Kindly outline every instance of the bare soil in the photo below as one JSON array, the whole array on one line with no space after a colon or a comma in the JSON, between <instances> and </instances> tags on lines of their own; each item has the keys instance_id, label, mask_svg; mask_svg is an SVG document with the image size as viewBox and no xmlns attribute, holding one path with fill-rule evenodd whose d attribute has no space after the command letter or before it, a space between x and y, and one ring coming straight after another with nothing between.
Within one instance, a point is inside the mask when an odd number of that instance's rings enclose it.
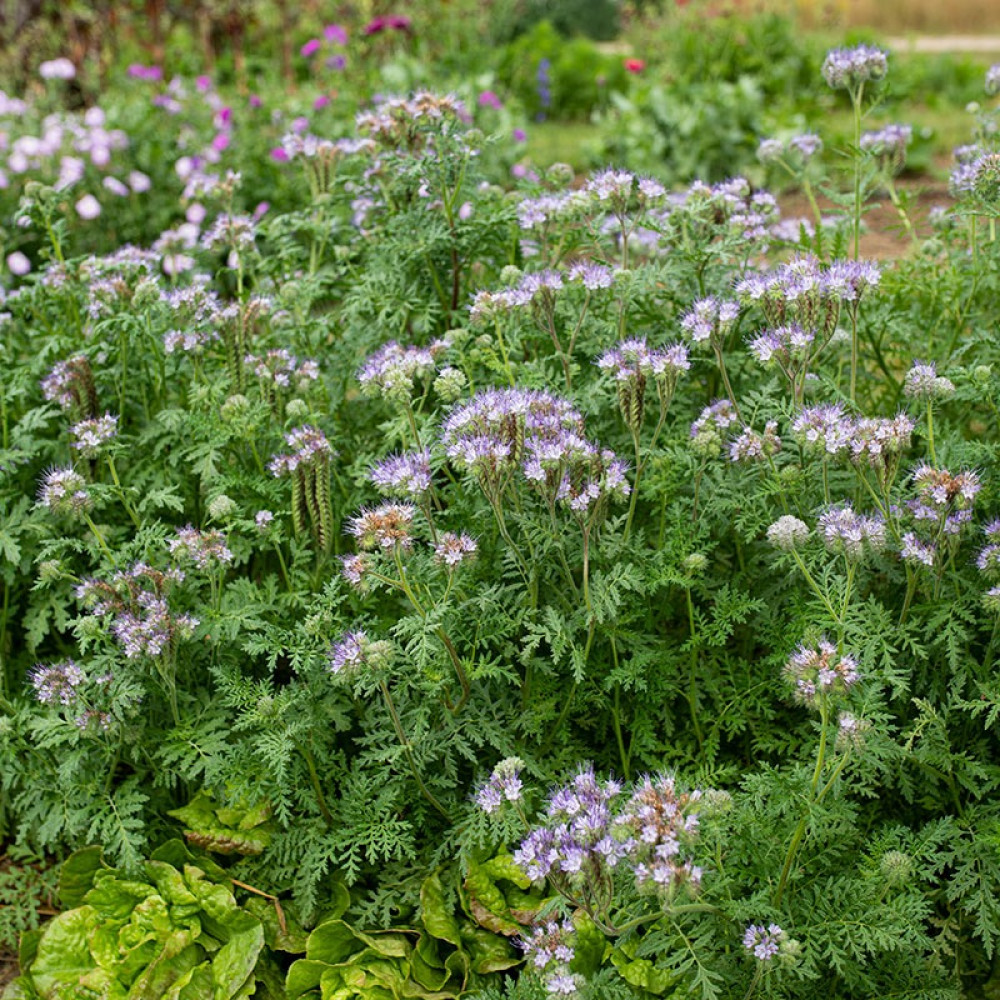
<instances>
[{"instance_id":1,"label":"bare soil","mask_svg":"<svg viewBox=\"0 0 1000 1000\"><path fill-rule=\"evenodd\" d=\"M883 195L864 216L864 230L861 237L861 252L863 256L878 259L892 259L906 256L913 251L914 241L906 230L899 213L887 195ZM897 189L908 204L908 212L914 231L918 237L926 237L931 231L928 216L932 207L949 202L947 185L940 181L925 177L899 179ZM783 218L806 218L812 221L813 215L806 197L798 191L779 198ZM821 212L833 211L832 203L819 196L818 201Z\"/></svg>"}]
</instances>

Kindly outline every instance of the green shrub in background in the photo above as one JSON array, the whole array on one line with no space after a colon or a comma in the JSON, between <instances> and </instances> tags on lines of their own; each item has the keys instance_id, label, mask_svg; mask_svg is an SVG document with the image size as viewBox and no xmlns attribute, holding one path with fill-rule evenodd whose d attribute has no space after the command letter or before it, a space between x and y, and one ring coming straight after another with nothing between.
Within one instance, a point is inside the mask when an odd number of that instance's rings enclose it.
<instances>
[{"instance_id":1,"label":"green shrub in background","mask_svg":"<svg viewBox=\"0 0 1000 1000\"><path fill-rule=\"evenodd\" d=\"M550 21L538 22L529 32L507 45L500 55L497 67L498 81L512 92L531 117L543 116L558 119L585 118L606 101L609 93L626 89L628 78L621 56L603 54L591 42L581 38L568 40L562 37ZM540 80L540 67L544 66Z\"/></svg>"},{"instance_id":2,"label":"green shrub in background","mask_svg":"<svg viewBox=\"0 0 1000 1000\"><path fill-rule=\"evenodd\" d=\"M745 76L735 83L713 82L687 86L654 84L631 96L612 94L612 109L602 121L602 156L617 163L628 163L672 182L687 178L718 181L755 166L755 150L764 126L765 101L754 79Z\"/></svg>"},{"instance_id":3,"label":"green shrub in background","mask_svg":"<svg viewBox=\"0 0 1000 1000\"><path fill-rule=\"evenodd\" d=\"M565 37L581 35L596 41L606 41L617 37L621 26L621 0L524 0L516 5L509 22L512 37L529 32L540 22L548 21Z\"/></svg>"}]
</instances>

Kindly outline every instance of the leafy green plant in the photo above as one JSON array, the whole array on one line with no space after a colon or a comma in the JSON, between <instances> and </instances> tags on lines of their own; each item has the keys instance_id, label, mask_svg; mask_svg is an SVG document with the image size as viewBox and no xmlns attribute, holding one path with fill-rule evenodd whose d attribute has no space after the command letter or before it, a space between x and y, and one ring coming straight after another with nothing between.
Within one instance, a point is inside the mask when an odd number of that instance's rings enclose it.
<instances>
[{"instance_id":1,"label":"leafy green plant","mask_svg":"<svg viewBox=\"0 0 1000 1000\"><path fill-rule=\"evenodd\" d=\"M8 988L4 996L52 1000L69 996L174 998L280 996L280 979L263 956L265 937L262 921L237 903L228 880L222 883L191 863L179 868L165 861L151 860L143 864L140 878L103 865L100 848L89 848L72 855L61 868L59 896L65 910L27 938L21 952L23 976Z\"/></svg>"}]
</instances>

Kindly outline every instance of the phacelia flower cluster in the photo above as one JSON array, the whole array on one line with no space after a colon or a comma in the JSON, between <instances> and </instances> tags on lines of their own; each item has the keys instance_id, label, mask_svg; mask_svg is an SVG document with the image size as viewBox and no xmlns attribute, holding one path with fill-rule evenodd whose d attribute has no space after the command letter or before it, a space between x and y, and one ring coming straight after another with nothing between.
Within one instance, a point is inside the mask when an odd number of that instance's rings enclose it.
<instances>
[{"instance_id":1,"label":"phacelia flower cluster","mask_svg":"<svg viewBox=\"0 0 1000 1000\"><path fill-rule=\"evenodd\" d=\"M271 473L276 477L292 474L301 467L312 467L321 462L326 462L335 452L323 432L314 427L306 425L292 430L285 435L285 440L291 451L273 456L268 466Z\"/></svg>"},{"instance_id":2,"label":"phacelia flower cluster","mask_svg":"<svg viewBox=\"0 0 1000 1000\"><path fill-rule=\"evenodd\" d=\"M92 369L88 357L79 355L55 364L49 373L41 382L42 393L46 400L56 402L63 410L77 413L82 417L95 417L97 413L97 393Z\"/></svg>"},{"instance_id":3,"label":"phacelia flower cluster","mask_svg":"<svg viewBox=\"0 0 1000 1000\"><path fill-rule=\"evenodd\" d=\"M826 343L835 331L841 309L845 308L852 313L856 311L864 294L878 285L881 275L877 264L869 261L834 260L825 269L815 257L802 256L781 264L767 273L746 275L735 284L735 291L742 305L757 304L763 312L768 328L778 328L793 323L813 333L819 345Z\"/></svg>"},{"instance_id":4,"label":"phacelia flower cluster","mask_svg":"<svg viewBox=\"0 0 1000 1000\"><path fill-rule=\"evenodd\" d=\"M823 146L821 138L813 133L804 133L794 136L786 141L773 138L761 140L757 150L757 157L764 163L768 163L783 160L799 161L802 165L806 164L822 150Z\"/></svg>"},{"instance_id":5,"label":"phacelia flower cluster","mask_svg":"<svg viewBox=\"0 0 1000 1000\"><path fill-rule=\"evenodd\" d=\"M177 537L168 541L168 547L171 555L192 561L198 569L204 570L230 564L233 560L233 553L227 546L225 536L218 530L201 531L190 525L177 530Z\"/></svg>"},{"instance_id":6,"label":"phacelia flower cluster","mask_svg":"<svg viewBox=\"0 0 1000 1000\"><path fill-rule=\"evenodd\" d=\"M751 924L746 929L743 940L744 948L757 960L763 962L769 962L779 953L781 946L787 939L787 934L779 925L772 923L766 926Z\"/></svg>"},{"instance_id":7,"label":"phacelia flower cluster","mask_svg":"<svg viewBox=\"0 0 1000 1000\"><path fill-rule=\"evenodd\" d=\"M465 533L458 533L448 532L441 535L434 549L435 561L446 568L450 572L462 564L471 561L475 556L478 550L478 545L475 539Z\"/></svg>"},{"instance_id":8,"label":"phacelia flower cluster","mask_svg":"<svg viewBox=\"0 0 1000 1000\"><path fill-rule=\"evenodd\" d=\"M428 347L402 346L396 341L390 341L368 358L356 376L362 388L362 392L367 396L386 395L392 398L409 399L416 380L429 375L435 370L436 360L447 347L447 342L438 339Z\"/></svg>"},{"instance_id":9,"label":"phacelia flower cluster","mask_svg":"<svg viewBox=\"0 0 1000 1000\"><path fill-rule=\"evenodd\" d=\"M102 417L80 421L70 427L70 433L73 440L72 447L80 452L83 457L90 459L97 457L103 447L117 435L118 423L118 416L107 413Z\"/></svg>"},{"instance_id":10,"label":"phacelia flower cluster","mask_svg":"<svg viewBox=\"0 0 1000 1000\"><path fill-rule=\"evenodd\" d=\"M424 450L389 456L371 467L369 477L374 485L383 495L402 498L419 499L426 495L431 488L432 476L430 451Z\"/></svg>"},{"instance_id":11,"label":"phacelia flower cluster","mask_svg":"<svg viewBox=\"0 0 1000 1000\"><path fill-rule=\"evenodd\" d=\"M730 399L720 399L705 407L699 416L691 425L690 434L692 446L696 453L707 456L719 454L722 448L723 433L733 427L738 421L736 410Z\"/></svg>"},{"instance_id":12,"label":"phacelia flower cluster","mask_svg":"<svg viewBox=\"0 0 1000 1000\"><path fill-rule=\"evenodd\" d=\"M768 541L776 548L782 551L791 551L800 547L808 541L811 533L808 525L800 519L792 515L784 515L771 524L767 530Z\"/></svg>"},{"instance_id":13,"label":"phacelia flower cluster","mask_svg":"<svg viewBox=\"0 0 1000 1000\"><path fill-rule=\"evenodd\" d=\"M520 758L510 757L498 762L486 783L476 792L475 799L477 806L485 813L492 814L498 811L504 802L516 803L522 799L523 787L520 775L525 763Z\"/></svg>"},{"instance_id":14,"label":"phacelia flower cluster","mask_svg":"<svg viewBox=\"0 0 1000 1000\"><path fill-rule=\"evenodd\" d=\"M656 386L662 414L672 397L680 375L690 369L687 349L683 345L675 344L658 349L650 349L645 339L630 339L619 343L604 353L596 362L598 367L612 377L617 387L619 406L626 425L637 434L643 422L647 384L651 378Z\"/></svg>"},{"instance_id":15,"label":"phacelia flower cluster","mask_svg":"<svg viewBox=\"0 0 1000 1000\"><path fill-rule=\"evenodd\" d=\"M730 449L730 460L735 463L742 463L762 461L772 457L780 451L782 444L781 439L777 432L777 421L772 420L766 422L763 434L748 426L744 428L740 435L731 442Z\"/></svg>"},{"instance_id":16,"label":"phacelia flower cluster","mask_svg":"<svg viewBox=\"0 0 1000 1000\"><path fill-rule=\"evenodd\" d=\"M892 418L851 417L840 404L822 404L803 408L793 422L793 432L804 445L813 447L834 458L843 458L881 470L891 469L909 447L915 425L911 418L902 413Z\"/></svg>"},{"instance_id":17,"label":"phacelia flower cluster","mask_svg":"<svg viewBox=\"0 0 1000 1000\"><path fill-rule=\"evenodd\" d=\"M299 360L285 348L271 349L261 356L250 354L244 358L244 365L264 383L283 388L295 387L302 389L319 378L319 368L317 362L311 359Z\"/></svg>"},{"instance_id":18,"label":"phacelia flower cluster","mask_svg":"<svg viewBox=\"0 0 1000 1000\"><path fill-rule=\"evenodd\" d=\"M356 540L358 547L363 550L378 550L389 552L396 550L409 551L413 543L412 531L416 508L410 504L388 503L375 508L364 508L349 521L348 531Z\"/></svg>"},{"instance_id":19,"label":"phacelia flower cluster","mask_svg":"<svg viewBox=\"0 0 1000 1000\"><path fill-rule=\"evenodd\" d=\"M876 157L885 168L897 172L902 168L905 158L906 150L912 139L912 127L908 125L890 124L881 129L869 131L862 134L860 140L860 148Z\"/></svg>"},{"instance_id":20,"label":"phacelia flower cluster","mask_svg":"<svg viewBox=\"0 0 1000 1000\"><path fill-rule=\"evenodd\" d=\"M818 532L822 537L827 548L832 551L843 553L848 560L855 561L862 559L866 554L882 552L886 544L886 523L880 515L861 515L856 512L849 502L828 509L820 517L818 523Z\"/></svg>"},{"instance_id":21,"label":"phacelia flower cluster","mask_svg":"<svg viewBox=\"0 0 1000 1000\"><path fill-rule=\"evenodd\" d=\"M862 44L851 48L835 48L828 52L823 63L822 72L827 84L834 89L845 89L856 91L869 81L879 81L885 77L888 69L888 54L878 47Z\"/></svg>"},{"instance_id":22,"label":"phacelia flower cluster","mask_svg":"<svg viewBox=\"0 0 1000 1000\"><path fill-rule=\"evenodd\" d=\"M29 674L29 682L34 690L37 700L43 704L68 706L76 700L78 690L86 679L85 674L74 660L68 659L54 664L38 664Z\"/></svg>"},{"instance_id":23,"label":"phacelia flower cluster","mask_svg":"<svg viewBox=\"0 0 1000 1000\"><path fill-rule=\"evenodd\" d=\"M937 375L935 364L916 361L905 376L903 390L904 394L912 398L922 401L928 401L947 398L954 393L955 387L950 379Z\"/></svg>"},{"instance_id":24,"label":"phacelia flower cluster","mask_svg":"<svg viewBox=\"0 0 1000 1000\"><path fill-rule=\"evenodd\" d=\"M524 953L527 967L541 977L546 993L553 997L574 997L583 981L572 973L570 965L575 956L574 944L576 933L573 923L568 919L560 922L552 920L536 926L520 943Z\"/></svg>"},{"instance_id":25,"label":"phacelia flower cluster","mask_svg":"<svg viewBox=\"0 0 1000 1000\"><path fill-rule=\"evenodd\" d=\"M73 517L80 517L88 511L92 504L92 499L86 487L86 480L72 468L57 468L48 470L43 476L38 493L38 503L58 515Z\"/></svg>"},{"instance_id":26,"label":"phacelia flower cluster","mask_svg":"<svg viewBox=\"0 0 1000 1000\"><path fill-rule=\"evenodd\" d=\"M915 521L922 524L933 532L953 536L959 534L963 526L971 521L973 504L981 488L981 483L977 474L971 471L964 471L954 475L943 469L935 469L925 464L918 467L913 473L912 480L917 489L917 497L908 501L907 508Z\"/></svg>"},{"instance_id":27,"label":"phacelia flower cluster","mask_svg":"<svg viewBox=\"0 0 1000 1000\"><path fill-rule=\"evenodd\" d=\"M707 297L694 302L690 309L681 318L681 329L696 343L708 343L715 349L720 349L740 316L740 307L738 302L711 297Z\"/></svg>"},{"instance_id":28,"label":"phacelia flower cluster","mask_svg":"<svg viewBox=\"0 0 1000 1000\"><path fill-rule=\"evenodd\" d=\"M623 786L615 780L599 781L590 765L583 767L568 784L551 794L543 823L530 831L513 858L532 881L546 879L568 899L593 912L606 911L613 894L612 871L621 863L627 864L640 887L651 888L667 898L682 885L696 887L702 874L685 853L697 832L697 804L701 793L679 794L672 777L642 778L623 802Z\"/></svg>"},{"instance_id":29,"label":"phacelia flower cluster","mask_svg":"<svg viewBox=\"0 0 1000 1000\"><path fill-rule=\"evenodd\" d=\"M851 656L840 653L835 645L822 638L816 647L800 645L785 664L785 675L793 685L795 697L806 704L813 704L822 696L844 693L859 680L860 675L857 661Z\"/></svg>"},{"instance_id":30,"label":"phacelia flower cluster","mask_svg":"<svg viewBox=\"0 0 1000 1000\"><path fill-rule=\"evenodd\" d=\"M994 579L1000 576L1000 520L994 520L983 526L983 531L988 543L982 548L978 554L976 562L977 567L987 578Z\"/></svg>"},{"instance_id":31,"label":"phacelia flower cluster","mask_svg":"<svg viewBox=\"0 0 1000 1000\"><path fill-rule=\"evenodd\" d=\"M155 658L172 653L178 641L191 637L199 623L198 619L186 614L174 614L169 607L168 596L173 586L183 581L185 575L178 569L159 571L140 561L125 571L116 572L109 582L92 579L85 580L77 587L76 596L96 617L112 617L111 631L129 659L145 656Z\"/></svg>"}]
</instances>

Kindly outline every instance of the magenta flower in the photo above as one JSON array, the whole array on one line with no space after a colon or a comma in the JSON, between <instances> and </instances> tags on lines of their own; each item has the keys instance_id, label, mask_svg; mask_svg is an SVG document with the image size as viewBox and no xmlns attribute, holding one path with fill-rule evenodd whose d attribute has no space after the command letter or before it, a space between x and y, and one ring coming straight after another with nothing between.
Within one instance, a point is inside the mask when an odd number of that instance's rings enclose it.
<instances>
[{"instance_id":1,"label":"magenta flower","mask_svg":"<svg viewBox=\"0 0 1000 1000\"><path fill-rule=\"evenodd\" d=\"M260 108L263 103L260 97L256 94L252 94L249 98L249 103L252 108Z\"/></svg>"},{"instance_id":2,"label":"magenta flower","mask_svg":"<svg viewBox=\"0 0 1000 1000\"><path fill-rule=\"evenodd\" d=\"M196 78L196 87L200 93L204 93L211 89L212 82L210 77L206 75L201 75Z\"/></svg>"},{"instance_id":3,"label":"magenta flower","mask_svg":"<svg viewBox=\"0 0 1000 1000\"><path fill-rule=\"evenodd\" d=\"M323 94L316 98L313 104L314 111L319 111L328 106L331 102L329 95Z\"/></svg>"},{"instance_id":4,"label":"magenta flower","mask_svg":"<svg viewBox=\"0 0 1000 1000\"><path fill-rule=\"evenodd\" d=\"M521 143L527 141L527 136L525 130L520 128L515 128L512 133L512 136L515 142Z\"/></svg>"},{"instance_id":5,"label":"magenta flower","mask_svg":"<svg viewBox=\"0 0 1000 1000\"><path fill-rule=\"evenodd\" d=\"M348 41L347 30L341 26L336 24L329 24L324 29L324 36L327 41L341 45L346 45Z\"/></svg>"},{"instance_id":6,"label":"magenta flower","mask_svg":"<svg viewBox=\"0 0 1000 1000\"><path fill-rule=\"evenodd\" d=\"M285 149L279 146L274 148L270 152L271 159L277 162L288 162L289 158L289 155Z\"/></svg>"},{"instance_id":7,"label":"magenta flower","mask_svg":"<svg viewBox=\"0 0 1000 1000\"><path fill-rule=\"evenodd\" d=\"M502 106L502 102L495 92L487 90L479 94L478 102L481 107L490 107L499 110Z\"/></svg>"},{"instance_id":8,"label":"magenta flower","mask_svg":"<svg viewBox=\"0 0 1000 1000\"><path fill-rule=\"evenodd\" d=\"M162 80L163 72L161 67L154 65L147 66L140 64L131 64L128 68L128 75L133 78L143 80L149 82L157 82Z\"/></svg>"},{"instance_id":9,"label":"magenta flower","mask_svg":"<svg viewBox=\"0 0 1000 1000\"><path fill-rule=\"evenodd\" d=\"M225 132L218 132L213 138L211 142L212 148L219 152L223 151L229 146L231 139L230 135Z\"/></svg>"},{"instance_id":10,"label":"magenta flower","mask_svg":"<svg viewBox=\"0 0 1000 1000\"><path fill-rule=\"evenodd\" d=\"M301 47L300 52L301 56L305 58L310 58L320 49L321 43L319 39L310 39Z\"/></svg>"}]
</instances>

